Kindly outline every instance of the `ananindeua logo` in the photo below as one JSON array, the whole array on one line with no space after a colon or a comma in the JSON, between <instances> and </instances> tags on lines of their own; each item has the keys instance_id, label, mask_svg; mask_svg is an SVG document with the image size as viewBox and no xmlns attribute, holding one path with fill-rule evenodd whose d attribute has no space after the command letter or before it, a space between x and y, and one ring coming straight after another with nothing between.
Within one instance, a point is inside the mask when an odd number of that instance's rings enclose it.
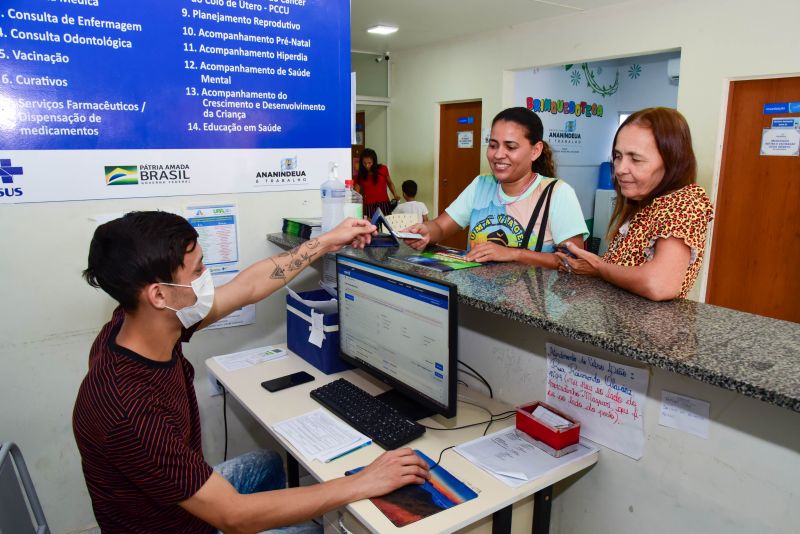
<instances>
[{"instance_id":1,"label":"ananindeua logo","mask_svg":"<svg viewBox=\"0 0 800 534\"><path fill-rule=\"evenodd\" d=\"M135 166L105 166L105 179L107 185L134 185L139 183L139 179L138 166L134 165Z\"/></svg>"}]
</instances>

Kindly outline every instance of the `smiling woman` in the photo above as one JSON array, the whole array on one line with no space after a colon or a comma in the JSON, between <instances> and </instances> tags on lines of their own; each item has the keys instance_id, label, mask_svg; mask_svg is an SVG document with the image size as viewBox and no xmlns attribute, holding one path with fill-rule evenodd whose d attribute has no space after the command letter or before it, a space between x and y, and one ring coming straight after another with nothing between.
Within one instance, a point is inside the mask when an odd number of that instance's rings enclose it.
<instances>
[{"instance_id":1,"label":"smiling woman","mask_svg":"<svg viewBox=\"0 0 800 534\"><path fill-rule=\"evenodd\" d=\"M562 263L561 270L599 277L651 300L666 300L686 297L698 275L704 254L707 228L713 216L713 208L703 189L696 185L696 163L688 125L681 113L669 108L648 108L630 115L619 128L613 142L613 170L618 200L613 211L608 233L609 249L602 258L571 246L567 249L578 258L559 253Z\"/></svg>"},{"instance_id":2,"label":"smiling woman","mask_svg":"<svg viewBox=\"0 0 800 534\"><path fill-rule=\"evenodd\" d=\"M499 261L503 262L512 261L553 268L558 268L559 260L553 253L558 246L570 242L581 249L588 232L579 203L573 189L563 181L555 178L556 172L552 151L543 138L543 124L535 113L523 106L505 109L494 118L486 155L493 174L479 175L440 216L431 221L409 227L407 231L423 235L421 239L405 240L411 247L420 250L445 238L468 225L469 233L467 260L479 262Z\"/></svg>"}]
</instances>

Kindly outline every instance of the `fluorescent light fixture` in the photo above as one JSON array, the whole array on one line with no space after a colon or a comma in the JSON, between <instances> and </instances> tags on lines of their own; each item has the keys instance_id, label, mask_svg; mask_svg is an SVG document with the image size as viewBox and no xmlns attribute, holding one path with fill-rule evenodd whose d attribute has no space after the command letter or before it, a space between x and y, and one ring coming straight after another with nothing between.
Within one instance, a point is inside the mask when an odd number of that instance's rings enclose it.
<instances>
[{"instance_id":1,"label":"fluorescent light fixture","mask_svg":"<svg viewBox=\"0 0 800 534\"><path fill-rule=\"evenodd\" d=\"M367 32L375 34L386 35L394 33L398 31L398 27L383 25L377 25L367 29Z\"/></svg>"}]
</instances>

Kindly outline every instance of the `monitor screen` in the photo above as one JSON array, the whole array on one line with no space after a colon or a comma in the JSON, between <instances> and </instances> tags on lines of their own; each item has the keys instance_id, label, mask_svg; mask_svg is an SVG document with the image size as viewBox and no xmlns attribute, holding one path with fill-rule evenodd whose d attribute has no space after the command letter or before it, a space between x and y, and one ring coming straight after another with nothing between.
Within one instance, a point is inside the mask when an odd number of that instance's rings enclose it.
<instances>
[{"instance_id":1,"label":"monitor screen","mask_svg":"<svg viewBox=\"0 0 800 534\"><path fill-rule=\"evenodd\" d=\"M452 418L456 412L457 349L457 293L455 285L398 270L361 259L337 255L337 268L341 356L346 361L365 370L390 385L404 397L436 413Z\"/></svg>"}]
</instances>

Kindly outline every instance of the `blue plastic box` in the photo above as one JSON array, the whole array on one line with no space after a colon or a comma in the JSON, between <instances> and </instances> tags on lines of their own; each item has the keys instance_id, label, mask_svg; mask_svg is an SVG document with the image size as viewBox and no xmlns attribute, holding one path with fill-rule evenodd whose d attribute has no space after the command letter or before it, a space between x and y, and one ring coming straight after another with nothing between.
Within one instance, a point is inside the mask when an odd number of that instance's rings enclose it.
<instances>
[{"instance_id":1,"label":"blue plastic box","mask_svg":"<svg viewBox=\"0 0 800 534\"><path fill-rule=\"evenodd\" d=\"M311 323L311 308L287 294L286 298L287 312L287 343L289 350L298 355L318 369L327 374L331 374L353 368L339 357L340 348L339 323L339 313L325 314L323 320L323 327L325 335L321 348L309 342L309 338ZM330 300L330 296L324 289L298 293L302 299L312 301L325 301Z\"/></svg>"}]
</instances>

